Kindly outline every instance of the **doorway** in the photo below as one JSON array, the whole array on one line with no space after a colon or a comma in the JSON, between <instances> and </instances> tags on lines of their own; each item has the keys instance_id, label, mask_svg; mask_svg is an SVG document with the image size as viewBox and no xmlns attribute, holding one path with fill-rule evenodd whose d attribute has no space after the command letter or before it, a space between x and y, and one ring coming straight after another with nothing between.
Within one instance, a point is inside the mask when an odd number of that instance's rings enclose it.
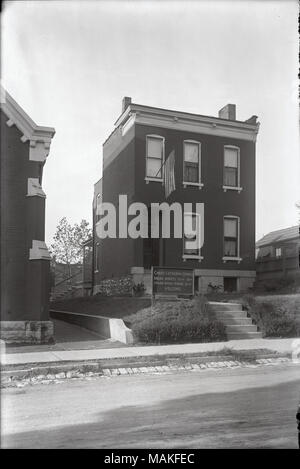
<instances>
[{"instance_id":1,"label":"doorway","mask_svg":"<svg viewBox=\"0 0 300 469\"><path fill-rule=\"evenodd\" d=\"M235 277L224 277L224 292L236 292L237 290L237 278Z\"/></svg>"}]
</instances>

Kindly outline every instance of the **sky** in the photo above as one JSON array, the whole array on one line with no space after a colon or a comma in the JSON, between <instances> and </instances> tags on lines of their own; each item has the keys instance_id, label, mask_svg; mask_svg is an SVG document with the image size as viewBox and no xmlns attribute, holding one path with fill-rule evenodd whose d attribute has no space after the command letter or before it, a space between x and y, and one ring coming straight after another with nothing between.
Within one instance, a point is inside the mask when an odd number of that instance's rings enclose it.
<instances>
[{"instance_id":1,"label":"sky","mask_svg":"<svg viewBox=\"0 0 300 469\"><path fill-rule=\"evenodd\" d=\"M54 127L56 131L44 170L43 188L47 195L46 208L46 242L50 245L58 222L64 215L72 224L84 218L92 222L93 185L102 175L102 144L114 128L114 123L121 113L121 101L124 96L131 96L134 103L213 116L227 103L235 103L237 107L237 120L244 120L255 114L261 124L257 142L256 191L256 234L257 240L268 232L298 224L298 215L295 203L300 200L299 118L298 91L298 0L261 0L127 1L72 1L4 1L1 19L1 80L4 87L38 125Z\"/></svg>"}]
</instances>

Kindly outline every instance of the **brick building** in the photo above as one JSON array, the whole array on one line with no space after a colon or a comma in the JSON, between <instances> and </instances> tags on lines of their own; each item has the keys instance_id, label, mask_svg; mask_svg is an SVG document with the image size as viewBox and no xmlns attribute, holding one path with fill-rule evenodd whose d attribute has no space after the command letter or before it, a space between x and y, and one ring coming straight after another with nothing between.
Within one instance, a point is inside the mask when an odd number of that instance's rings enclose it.
<instances>
[{"instance_id":1,"label":"brick building","mask_svg":"<svg viewBox=\"0 0 300 469\"><path fill-rule=\"evenodd\" d=\"M103 178L95 184L94 201L94 247L93 287L94 293L98 291L103 280L121 278L132 274L134 282L142 281L151 291L150 274L151 266L186 267L194 269L196 290L204 292L216 288L227 291L244 291L251 287L255 279L255 164L256 140L259 128L256 115L245 121L236 120L236 105L229 104L220 110L218 117L212 117L151 107L132 103L127 96L123 101L122 112L115 124L115 128L103 145ZM111 238L99 239L95 229L99 220L96 209L98 203L111 202L118 208L119 194L127 194L128 205L134 202L142 202L148 207L154 202L161 203L166 201L164 187L164 163L171 151L175 153L175 177L176 189L168 198L167 203L204 203L204 244L200 251L187 250L186 238L150 239Z\"/></svg>"},{"instance_id":2,"label":"brick building","mask_svg":"<svg viewBox=\"0 0 300 469\"><path fill-rule=\"evenodd\" d=\"M5 90L1 88L1 337L8 342L41 343L51 341L53 334L53 324L49 319L48 310L50 279L49 274L49 264L50 256L44 240L45 232L45 200L46 196L42 188L43 167L49 152L51 141L55 132L53 128L38 126L32 120Z\"/></svg>"}]
</instances>

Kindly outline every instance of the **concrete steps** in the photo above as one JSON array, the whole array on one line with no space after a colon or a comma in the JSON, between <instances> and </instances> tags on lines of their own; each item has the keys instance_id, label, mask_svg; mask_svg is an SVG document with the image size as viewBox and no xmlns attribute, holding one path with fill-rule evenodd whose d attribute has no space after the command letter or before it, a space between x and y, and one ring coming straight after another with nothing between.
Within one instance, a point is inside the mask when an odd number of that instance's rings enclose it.
<instances>
[{"instance_id":1,"label":"concrete steps","mask_svg":"<svg viewBox=\"0 0 300 469\"><path fill-rule=\"evenodd\" d=\"M247 316L247 312L243 310L242 304L234 303L209 302L210 307L214 313L217 319L224 323L226 327L226 331L228 340L243 339L262 338L262 333L257 330L257 326L253 323L251 318Z\"/></svg>"},{"instance_id":2,"label":"concrete steps","mask_svg":"<svg viewBox=\"0 0 300 469\"><path fill-rule=\"evenodd\" d=\"M227 336L228 340L233 340L252 339L257 339L262 338L262 333L260 332L250 332L244 333L240 332L236 332L234 333L227 333Z\"/></svg>"}]
</instances>

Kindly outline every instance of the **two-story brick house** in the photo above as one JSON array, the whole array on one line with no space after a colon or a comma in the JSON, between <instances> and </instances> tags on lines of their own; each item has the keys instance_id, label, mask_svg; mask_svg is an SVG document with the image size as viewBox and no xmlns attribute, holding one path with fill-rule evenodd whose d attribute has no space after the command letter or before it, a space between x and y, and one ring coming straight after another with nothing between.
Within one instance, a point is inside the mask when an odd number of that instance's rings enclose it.
<instances>
[{"instance_id":1,"label":"two-story brick house","mask_svg":"<svg viewBox=\"0 0 300 469\"><path fill-rule=\"evenodd\" d=\"M94 208L94 265L93 284L95 293L102 279L117 278L132 273L137 280L142 280L150 288L150 266L186 267L194 269L196 289L204 292L211 288L243 291L251 287L255 279L255 149L259 124L255 115L243 122L236 120L235 105L230 104L221 109L217 118L151 107L132 103L130 97L123 99L122 113L115 123L115 129L103 144L103 178L95 185ZM127 194L128 205L134 202L142 202L148 207L153 203L166 202L164 187L164 162L173 150L175 154L175 189L168 198L167 203L204 203L204 243L201 249L192 251L187 248L187 239L170 237L170 239L116 238L99 239L95 228L100 221L96 213L97 203L110 202L118 208L119 194Z\"/></svg>"},{"instance_id":2,"label":"two-story brick house","mask_svg":"<svg viewBox=\"0 0 300 469\"><path fill-rule=\"evenodd\" d=\"M49 301L50 279L49 272L50 256L45 241L45 201L46 195L42 188L43 169L55 131L53 128L37 125L5 90L1 88L1 230L1 338L8 342L25 343L44 343L53 340L53 323L49 319Z\"/></svg>"}]
</instances>

